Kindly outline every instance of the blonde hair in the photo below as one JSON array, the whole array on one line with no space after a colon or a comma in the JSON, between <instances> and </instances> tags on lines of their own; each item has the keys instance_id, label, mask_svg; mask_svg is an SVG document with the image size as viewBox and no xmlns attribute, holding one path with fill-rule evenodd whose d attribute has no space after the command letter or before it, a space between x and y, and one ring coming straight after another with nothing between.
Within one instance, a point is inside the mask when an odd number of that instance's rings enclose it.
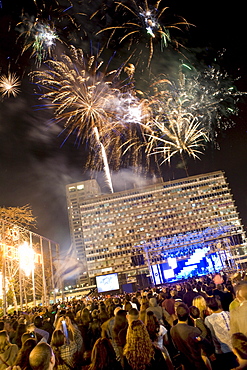
<instances>
[{"instance_id":1,"label":"blonde hair","mask_svg":"<svg viewBox=\"0 0 247 370\"><path fill-rule=\"evenodd\" d=\"M55 330L61 330L64 335L66 336L66 334L64 331L64 325L66 326L68 333L68 338L66 338L67 340L74 341L75 333L75 328L72 323L69 317L67 316L63 316L58 318L55 328Z\"/></svg>"},{"instance_id":2,"label":"blonde hair","mask_svg":"<svg viewBox=\"0 0 247 370\"><path fill-rule=\"evenodd\" d=\"M205 298L202 296L197 296L193 299L192 304L192 305L198 308L200 312L200 318L204 320L205 318L205 314L207 307Z\"/></svg>"},{"instance_id":3,"label":"blonde hair","mask_svg":"<svg viewBox=\"0 0 247 370\"><path fill-rule=\"evenodd\" d=\"M150 338L147 330L145 326L141 320L134 320L129 326L127 331L126 342L123 353L133 370L144 370L149 363L150 363L154 356L154 349Z\"/></svg>"}]
</instances>

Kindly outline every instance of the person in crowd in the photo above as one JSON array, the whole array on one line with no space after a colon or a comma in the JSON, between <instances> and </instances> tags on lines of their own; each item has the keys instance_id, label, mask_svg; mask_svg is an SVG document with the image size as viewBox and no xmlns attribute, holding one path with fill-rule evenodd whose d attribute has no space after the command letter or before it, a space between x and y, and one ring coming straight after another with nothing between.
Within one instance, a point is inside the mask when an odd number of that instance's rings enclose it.
<instances>
[{"instance_id":1,"label":"person in crowd","mask_svg":"<svg viewBox=\"0 0 247 370\"><path fill-rule=\"evenodd\" d=\"M94 309L91 314L92 319L90 325L90 329L91 343L90 345L92 348L97 339L101 337L101 322L99 319L99 314L97 309Z\"/></svg>"},{"instance_id":2,"label":"person in crowd","mask_svg":"<svg viewBox=\"0 0 247 370\"><path fill-rule=\"evenodd\" d=\"M218 296L221 302L221 306L222 304L222 302L224 298L224 294L223 285L221 284L216 284L215 288L213 290L213 296L216 297Z\"/></svg>"},{"instance_id":3,"label":"person in crowd","mask_svg":"<svg viewBox=\"0 0 247 370\"><path fill-rule=\"evenodd\" d=\"M130 301L125 301L123 305L124 310L127 312L128 312L132 309L132 305Z\"/></svg>"},{"instance_id":4,"label":"person in crowd","mask_svg":"<svg viewBox=\"0 0 247 370\"><path fill-rule=\"evenodd\" d=\"M222 307L224 311L229 311L229 309L231 302L234 300L235 296L233 287L230 281L225 284L224 290L224 294L222 300Z\"/></svg>"},{"instance_id":5,"label":"person in crowd","mask_svg":"<svg viewBox=\"0 0 247 370\"><path fill-rule=\"evenodd\" d=\"M53 370L53 369L55 365L55 357L51 347L48 343L44 342L42 342L37 344L31 352L29 356L29 363L32 369L33 370Z\"/></svg>"},{"instance_id":6,"label":"person in crowd","mask_svg":"<svg viewBox=\"0 0 247 370\"><path fill-rule=\"evenodd\" d=\"M28 332L23 333L21 337L21 342L23 347L24 342L28 339L33 339L37 342L36 343L38 342L36 334L34 332L30 332L26 331Z\"/></svg>"},{"instance_id":7,"label":"person in crowd","mask_svg":"<svg viewBox=\"0 0 247 370\"><path fill-rule=\"evenodd\" d=\"M231 333L233 334L239 332L240 332L247 336L247 281L242 281L238 286L238 298L240 302L240 303L239 307L235 308L236 309L231 310L230 319Z\"/></svg>"},{"instance_id":8,"label":"person in crowd","mask_svg":"<svg viewBox=\"0 0 247 370\"><path fill-rule=\"evenodd\" d=\"M140 317L141 321L145 322L146 311L149 306L149 304L148 300L146 296L142 296L140 302Z\"/></svg>"},{"instance_id":9,"label":"person in crowd","mask_svg":"<svg viewBox=\"0 0 247 370\"><path fill-rule=\"evenodd\" d=\"M194 306L198 308L200 313L200 317L204 322L204 320L207 315L207 306L206 301L203 296L199 295L198 295L193 299L192 304L192 306Z\"/></svg>"},{"instance_id":10,"label":"person in crowd","mask_svg":"<svg viewBox=\"0 0 247 370\"><path fill-rule=\"evenodd\" d=\"M160 349L153 345L146 328L144 324L141 320L133 320L129 325L127 332L126 343L123 354L124 354L124 370L165 370L168 368L164 357Z\"/></svg>"},{"instance_id":11,"label":"person in crowd","mask_svg":"<svg viewBox=\"0 0 247 370\"><path fill-rule=\"evenodd\" d=\"M239 295L239 289L241 285L239 283L234 287L235 297L232 302L231 302L229 306L229 310L230 312L236 308L240 306L241 302L241 297Z\"/></svg>"},{"instance_id":12,"label":"person in crowd","mask_svg":"<svg viewBox=\"0 0 247 370\"><path fill-rule=\"evenodd\" d=\"M206 326L203 319L200 317L200 313L199 309L195 306L191 306L189 309L191 319L192 319L193 326L198 328L201 332L200 336L203 338L208 338L206 339L211 340L210 335L209 329Z\"/></svg>"},{"instance_id":13,"label":"person in crowd","mask_svg":"<svg viewBox=\"0 0 247 370\"><path fill-rule=\"evenodd\" d=\"M188 307L192 306L192 302L194 298L198 295L197 292L193 291L192 287L190 283L187 283L186 286L186 292L183 296L183 301L187 306Z\"/></svg>"},{"instance_id":14,"label":"person in crowd","mask_svg":"<svg viewBox=\"0 0 247 370\"><path fill-rule=\"evenodd\" d=\"M171 317L167 311L165 309L158 305L157 300L155 297L153 297L149 299L149 306L146 310L146 312L152 311L156 316L161 324L163 324L170 321Z\"/></svg>"},{"instance_id":15,"label":"person in crowd","mask_svg":"<svg viewBox=\"0 0 247 370\"><path fill-rule=\"evenodd\" d=\"M168 351L164 343L168 343L168 339L167 330L164 326L159 324L159 322L157 318L152 311L148 311L146 315L145 324L150 338L153 344L159 348L162 352L167 364L168 369L171 370L174 368Z\"/></svg>"},{"instance_id":16,"label":"person in crowd","mask_svg":"<svg viewBox=\"0 0 247 370\"><path fill-rule=\"evenodd\" d=\"M139 302L137 297L135 296L133 297L132 297L131 301L132 307L138 309L139 312L140 309L140 302Z\"/></svg>"},{"instance_id":17,"label":"person in crowd","mask_svg":"<svg viewBox=\"0 0 247 370\"><path fill-rule=\"evenodd\" d=\"M202 283L200 282L199 281L196 285L196 289L198 296L202 296L205 300L207 297L206 293L202 291Z\"/></svg>"},{"instance_id":18,"label":"person in crowd","mask_svg":"<svg viewBox=\"0 0 247 370\"><path fill-rule=\"evenodd\" d=\"M124 310L120 309L116 314L113 329L113 335L112 340L111 342L116 354L117 360L121 362L122 365L123 363L123 349L126 343L126 339L128 324L127 317L126 319L127 312Z\"/></svg>"},{"instance_id":19,"label":"person in crowd","mask_svg":"<svg viewBox=\"0 0 247 370\"><path fill-rule=\"evenodd\" d=\"M46 342L48 342L50 339L50 333L43 329L43 317L40 315L36 315L33 321L34 326L33 331L43 337Z\"/></svg>"},{"instance_id":20,"label":"person in crowd","mask_svg":"<svg viewBox=\"0 0 247 370\"><path fill-rule=\"evenodd\" d=\"M176 284L176 287L177 295L181 300L183 299L183 295L186 293L185 289L180 285L182 284Z\"/></svg>"},{"instance_id":21,"label":"person in crowd","mask_svg":"<svg viewBox=\"0 0 247 370\"><path fill-rule=\"evenodd\" d=\"M20 349L22 345L21 339L22 335L23 334L27 331L27 327L26 324L22 323L23 324L18 324L18 325L15 336L12 341L12 343L17 345L18 347L18 349Z\"/></svg>"},{"instance_id":22,"label":"person in crowd","mask_svg":"<svg viewBox=\"0 0 247 370\"><path fill-rule=\"evenodd\" d=\"M37 345L37 341L35 339L29 338L23 343L21 348L18 353L14 364L15 366L19 366L21 369L22 370L32 370L32 369L29 363L29 356L34 347Z\"/></svg>"},{"instance_id":23,"label":"person in crowd","mask_svg":"<svg viewBox=\"0 0 247 370\"><path fill-rule=\"evenodd\" d=\"M110 341L113 337L113 328L115 320L115 317L117 313L121 308L120 306L117 306L114 311L113 314L113 316L102 324L101 327L101 337L104 338L104 337L110 339Z\"/></svg>"},{"instance_id":24,"label":"person in crowd","mask_svg":"<svg viewBox=\"0 0 247 370\"><path fill-rule=\"evenodd\" d=\"M18 325L18 321L14 318L10 319L9 319L5 321L5 330L7 331L9 338L9 339L12 344L12 341L14 338L16 334L16 332Z\"/></svg>"},{"instance_id":25,"label":"person in crowd","mask_svg":"<svg viewBox=\"0 0 247 370\"><path fill-rule=\"evenodd\" d=\"M85 349L84 348L84 344L81 333L77 327L73 325L69 317L67 316L62 316L58 318L55 329L58 330L58 329L62 331L66 338L67 343L71 342L75 342L77 347L77 353L79 357L81 356Z\"/></svg>"},{"instance_id":26,"label":"person in crowd","mask_svg":"<svg viewBox=\"0 0 247 370\"><path fill-rule=\"evenodd\" d=\"M140 319L139 318L139 311L137 309L133 308L128 312L126 317L127 317L128 324L130 325L132 321Z\"/></svg>"},{"instance_id":27,"label":"person in crowd","mask_svg":"<svg viewBox=\"0 0 247 370\"><path fill-rule=\"evenodd\" d=\"M53 332L51 342L51 347L54 353L55 357L55 364L54 369L61 370L68 370L73 369L75 365L77 360L78 360L77 355L77 346L74 340L70 340L68 341L64 334L61 330L58 329Z\"/></svg>"},{"instance_id":28,"label":"person in crowd","mask_svg":"<svg viewBox=\"0 0 247 370\"><path fill-rule=\"evenodd\" d=\"M236 356L237 356L237 360L239 365L236 369L237 370L247 369L247 338L244 334L240 333L234 333L232 336L232 341L233 351Z\"/></svg>"},{"instance_id":29,"label":"person in crowd","mask_svg":"<svg viewBox=\"0 0 247 370\"><path fill-rule=\"evenodd\" d=\"M101 303L100 301L99 310L99 318L101 322L101 324L102 324L109 319L109 316L107 312L107 308L103 301Z\"/></svg>"},{"instance_id":30,"label":"person in crowd","mask_svg":"<svg viewBox=\"0 0 247 370\"><path fill-rule=\"evenodd\" d=\"M1 330L3 331L0 331L0 370L3 370L14 364L18 351L18 346L15 344L11 344L9 340L9 336L5 330Z\"/></svg>"},{"instance_id":31,"label":"person in crowd","mask_svg":"<svg viewBox=\"0 0 247 370\"><path fill-rule=\"evenodd\" d=\"M213 350L208 341L207 341L201 337L201 331L196 327L188 325L189 311L188 306L182 303L177 307L177 311L178 323L171 328L171 336L174 343L176 347L180 352L181 357L181 361L185 370L202 370L211 369L205 363L202 357L202 348L209 358L214 354Z\"/></svg>"},{"instance_id":32,"label":"person in crowd","mask_svg":"<svg viewBox=\"0 0 247 370\"><path fill-rule=\"evenodd\" d=\"M165 298L162 303L162 307L167 311L170 316L171 314L171 316L175 314L175 308L174 310L175 301L174 297L178 296L177 295L177 291L175 289L171 289L169 293L169 295L168 296L166 292L165 294Z\"/></svg>"},{"instance_id":33,"label":"person in crowd","mask_svg":"<svg viewBox=\"0 0 247 370\"><path fill-rule=\"evenodd\" d=\"M99 338L95 343L92 350L91 359L91 363L89 367L87 368L90 370L122 370L122 366L121 366L120 362L117 361L115 352L113 348L109 339L105 338Z\"/></svg>"},{"instance_id":34,"label":"person in crowd","mask_svg":"<svg viewBox=\"0 0 247 370\"><path fill-rule=\"evenodd\" d=\"M230 315L228 311L223 311L220 305L220 301L213 297L207 300L207 303L209 315L205 319L205 325L209 328L215 349L218 366L225 369L225 370L234 368L236 364L236 357L232 351L232 347L230 329Z\"/></svg>"}]
</instances>

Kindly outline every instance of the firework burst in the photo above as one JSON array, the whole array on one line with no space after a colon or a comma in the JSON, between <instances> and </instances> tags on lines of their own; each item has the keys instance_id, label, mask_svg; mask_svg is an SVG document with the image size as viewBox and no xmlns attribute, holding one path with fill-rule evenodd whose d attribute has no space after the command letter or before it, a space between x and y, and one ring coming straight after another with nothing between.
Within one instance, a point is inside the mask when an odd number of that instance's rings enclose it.
<instances>
[{"instance_id":1,"label":"firework burst","mask_svg":"<svg viewBox=\"0 0 247 370\"><path fill-rule=\"evenodd\" d=\"M208 141L208 135L205 129L201 127L201 122L191 114L181 112L173 111L170 118L168 126L164 121L159 122L155 120L153 127L153 134L149 135L150 141L148 146L151 154L161 154L163 158L162 163L166 162L170 163L172 157L179 154L185 170L188 176L188 172L184 155L185 154L194 158L195 159L199 159L205 146L205 142Z\"/></svg>"},{"instance_id":2,"label":"firework burst","mask_svg":"<svg viewBox=\"0 0 247 370\"><path fill-rule=\"evenodd\" d=\"M56 42L59 39L54 26L51 26L43 21L34 20L34 17L25 16L22 22L21 21L22 29L20 37L24 36L24 45L22 50L22 54L23 53L30 48L32 50L31 57L35 55L36 63L37 65L41 65L42 61L46 59L47 57L51 57L53 49L55 48Z\"/></svg>"},{"instance_id":3,"label":"firework burst","mask_svg":"<svg viewBox=\"0 0 247 370\"><path fill-rule=\"evenodd\" d=\"M93 134L93 128L97 127L100 137L111 128L114 121L114 110L112 102L116 99L119 90L114 83L115 77L117 80L117 71L112 71L108 73L100 72L100 68L103 62L98 64L96 60L97 58L93 56L88 59L84 57L83 51L72 48L72 58L67 55L62 55L61 60L52 60L46 61L50 69L43 71L37 71L32 74L38 84L43 86L46 92L40 97L43 99L48 99L52 102L46 105L55 109L55 120L57 123L64 122L64 127L68 132L67 137L76 132L77 140L81 143L90 139Z\"/></svg>"},{"instance_id":4,"label":"firework burst","mask_svg":"<svg viewBox=\"0 0 247 370\"><path fill-rule=\"evenodd\" d=\"M122 156L124 150L122 146L123 142L135 138L135 141L142 140L144 127L147 123L149 118L144 102L140 102L133 94L132 91L126 91L127 87L121 84L119 77L121 70L114 70L107 72L103 67L103 62L98 62L100 56L93 56L86 58L81 50L71 49L73 56L63 55L60 60L52 60L46 61L50 69L33 72L32 75L36 83L42 86L44 91L40 98L50 101L45 105L54 109L54 120L57 124L63 122L66 133L66 140L70 135L75 134L77 144L87 144L94 152L89 159L88 165L92 168L100 163L97 153L102 152L102 144L112 168L118 169L123 160ZM135 151L136 155L133 157L137 161L139 157L138 151ZM130 156L131 151L127 154Z\"/></svg>"},{"instance_id":5,"label":"firework burst","mask_svg":"<svg viewBox=\"0 0 247 370\"><path fill-rule=\"evenodd\" d=\"M130 39L130 45L143 39L143 35L147 39L149 50L148 67L150 65L154 50L154 40L159 40L161 44L161 50L168 46L169 42L175 44L176 49L180 46L179 42L172 38L170 34L170 29L175 29L181 31L181 26L189 27L189 23L184 18L180 17L179 21L166 24L161 21L163 14L168 10L168 6L160 9L161 0L158 0L155 5L149 5L147 0L143 0L143 5L139 6L135 0L130 0L130 7L119 1L115 1L117 14L116 19L124 20L121 25L107 27L99 31L97 34L110 30L112 31L108 41L108 44L117 30L122 30L124 34L120 38L119 43L123 42L126 39ZM128 19L125 21L124 17L127 12ZM122 12L119 15L118 12Z\"/></svg>"},{"instance_id":6,"label":"firework burst","mask_svg":"<svg viewBox=\"0 0 247 370\"><path fill-rule=\"evenodd\" d=\"M34 0L37 16L30 16L27 14L22 14L22 21L17 24L17 28L20 33L18 40L23 39L24 41L22 50L22 54L29 49L31 50L31 57L34 56L36 60L36 64L39 65L46 59L51 57L57 41L63 42L67 41L65 36L67 31L71 28L67 24L72 24L77 30L78 28L72 16L71 16L66 12L72 7L72 3L68 0L68 7L61 7L58 1L54 0L50 2L43 1L39 2Z\"/></svg>"},{"instance_id":7,"label":"firework burst","mask_svg":"<svg viewBox=\"0 0 247 370\"><path fill-rule=\"evenodd\" d=\"M158 80L154 85L156 94L153 100L155 104L153 104L152 108L154 112L155 119L159 121L164 119L169 122L175 111L185 114L190 114L195 117L200 121L200 127L204 129L211 141L215 141L217 136L220 131L233 125L234 123L231 117L238 114L237 103L240 97L246 93L237 91L233 80L225 73L220 71L214 67L208 68L201 72L198 72L190 66L183 64L180 68L177 79L173 82L167 83L167 79Z\"/></svg>"},{"instance_id":8,"label":"firework burst","mask_svg":"<svg viewBox=\"0 0 247 370\"><path fill-rule=\"evenodd\" d=\"M20 91L20 89L19 87L21 83L19 77L17 77L15 73L8 73L8 75L2 75L0 78L0 92L3 98L4 97L10 97L11 95L14 97L16 97Z\"/></svg>"}]
</instances>

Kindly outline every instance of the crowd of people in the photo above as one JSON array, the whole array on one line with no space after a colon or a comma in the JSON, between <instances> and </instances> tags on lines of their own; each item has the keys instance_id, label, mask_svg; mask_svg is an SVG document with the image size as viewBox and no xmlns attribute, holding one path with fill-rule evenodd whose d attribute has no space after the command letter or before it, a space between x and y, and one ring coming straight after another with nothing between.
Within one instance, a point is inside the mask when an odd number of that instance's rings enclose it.
<instances>
[{"instance_id":1,"label":"crowd of people","mask_svg":"<svg viewBox=\"0 0 247 370\"><path fill-rule=\"evenodd\" d=\"M129 294L121 294L110 296L91 295L77 300L58 302L48 307L38 307L3 317L0 321L0 370L10 369L17 370L164 370L214 370L247 369L247 278L239 273L230 278L227 274L189 279L181 283L168 284L158 288L149 288Z\"/></svg>"}]
</instances>

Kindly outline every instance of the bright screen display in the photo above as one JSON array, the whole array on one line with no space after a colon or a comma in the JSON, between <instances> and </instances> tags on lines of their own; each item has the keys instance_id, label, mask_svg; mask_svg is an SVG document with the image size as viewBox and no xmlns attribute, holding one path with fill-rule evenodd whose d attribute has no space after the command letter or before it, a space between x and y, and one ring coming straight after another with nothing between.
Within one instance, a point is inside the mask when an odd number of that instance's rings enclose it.
<instances>
[{"instance_id":1,"label":"bright screen display","mask_svg":"<svg viewBox=\"0 0 247 370\"><path fill-rule=\"evenodd\" d=\"M100 276L96 276L96 282L97 288L99 293L106 292L114 290L118 290L119 288L118 274L117 273L113 273L112 274L102 275Z\"/></svg>"}]
</instances>

